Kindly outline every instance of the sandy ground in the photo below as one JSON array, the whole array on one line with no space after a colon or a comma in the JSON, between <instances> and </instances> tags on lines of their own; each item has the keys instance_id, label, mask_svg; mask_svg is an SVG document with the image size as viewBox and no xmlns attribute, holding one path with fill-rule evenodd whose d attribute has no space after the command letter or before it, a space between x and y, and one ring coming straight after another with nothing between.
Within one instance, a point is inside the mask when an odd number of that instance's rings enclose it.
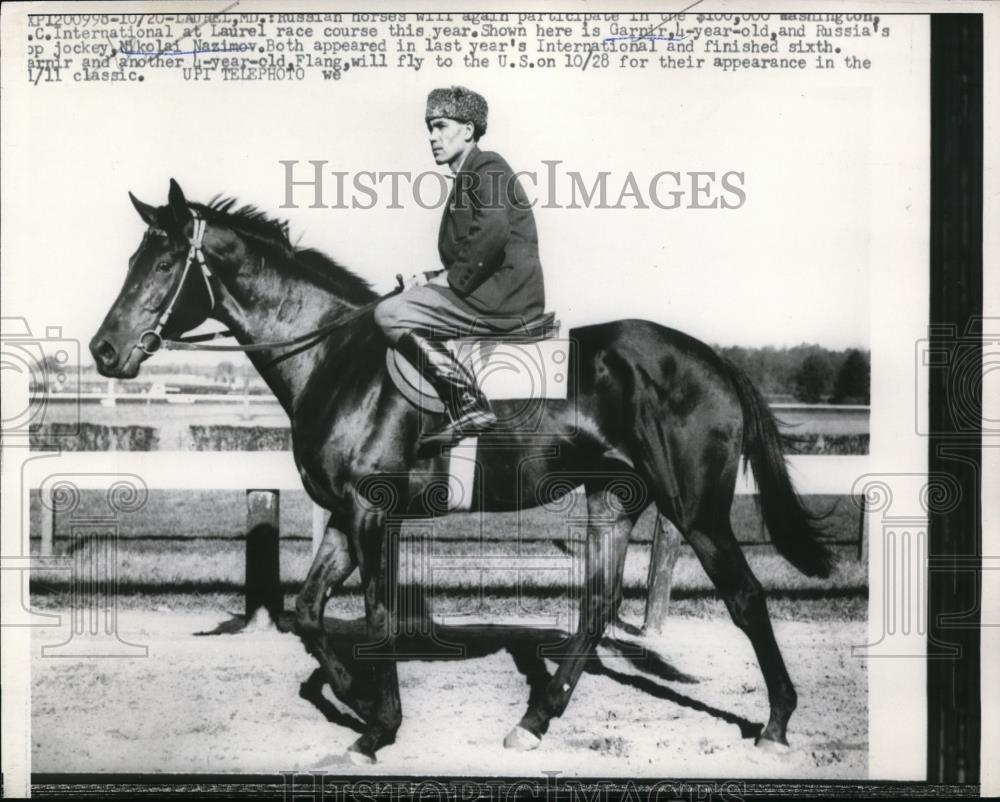
<instances>
[{"instance_id":1,"label":"sandy ground","mask_svg":"<svg viewBox=\"0 0 1000 802\"><path fill-rule=\"evenodd\" d=\"M629 777L862 778L867 774L867 688L864 662L850 657L850 645L864 642L865 623L775 621L775 631L799 694L799 706L789 728L790 753L769 755L755 748L751 736L767 718L766 691L748 640L726 619L671 618L666 639L643 642L648 658L639 661L621 655L639 641L624 635L602 645L600 664L583 676L565 716L554 721L539 750L523 754L502 749L502 738L524 712L528 686L506 650L444 662L412 659L398 664L404 717L396 744L380 750L378 765L364 771L343 761L343 752L357 733L327 721L315 706L299 697L299 686L316 665L293 635L264 631L196 638L192 633L213 629L227 617L222 611L122 610L117 629L124 640L149 646L148 658L41 657L41 647L65 641L69 630L66 610L61 627L36 630L32 668L32 724L33 772L271 772L318 769L334 774L540 775L555 770L564 777L613 776ZM525 628L509 626L506 638L517 642ZM677 671L699 680L693 683L676 680Z\"/></svg>"}]
</instances>

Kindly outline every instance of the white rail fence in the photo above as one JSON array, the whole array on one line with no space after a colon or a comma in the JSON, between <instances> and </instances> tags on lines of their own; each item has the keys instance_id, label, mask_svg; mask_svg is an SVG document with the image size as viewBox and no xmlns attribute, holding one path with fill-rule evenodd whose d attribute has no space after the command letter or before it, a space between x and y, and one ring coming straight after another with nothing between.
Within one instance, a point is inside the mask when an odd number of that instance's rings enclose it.
<instances>
[{"instance_id":1,"label":"white rail fence","mask_svg":"<svg viewBox=\"0 0 1000 802\"><path fill-rule=\"evenodd\" d=\"M249 621L265 610L275 622L282 611L282 590L280 576L280 492L302 490L301 480L290 452L159 452L56 453L31 458L22 466L22 511L30 510L30 491L39 490L41 511L40 556L50 558L54 551L57 512L72 517L83 490L103 490L114 515L136 511L144 505L149 490L245 490L247 494L246 542L245 621ZM817 456L796 455L787 458L792 478L800 495L853 495L859 480L866 474L867 456ZM667 620L673 584L673 569L679 555L681 536L663 517L658 515L650 559L644 630L651 633L662 632ZM83 599L89 578L101 573L107 586L116 571L108 548L102 548L103 566L85 568L77 593ZM314 554L324 533L328 517L326 511L313 504L312 545ZM741 473L736 490L739 495L756 493L751 473ZM109 540L104 528L115 518L82 522L83 528L94 526L102 539ZM864 544L863 526L858 526L858 557ZM114 629L113 610L107 625Z\"/></svg>"},{"instance_id":2,"label":"white rail fence","mask_svg":"<svg viewBox=\"0 0 1000 802\"><path fill-rule=\"evenodd\" d=\"M152 451L148 452L73 452L36 456L24 465L22 509L28 509L30 490L39 490L41 505L40 552L44 557L53 553L56 516L62 507L59 496L85 490L100 490L110 492L117 487L126 511L135 501L128 498L130 493L151 490L235 490L264 489L278 491L302 491L302 482L290 452L187 452ZM793 455L787 458L791 477L800 495L849 495L858 478L867 472L868 456ZM314 504L312 526L313 550L317 548L326 526L327 513ZM756 493L750 470L740 475L735 492L742 495Z\"/></svg>"}]
</instances>

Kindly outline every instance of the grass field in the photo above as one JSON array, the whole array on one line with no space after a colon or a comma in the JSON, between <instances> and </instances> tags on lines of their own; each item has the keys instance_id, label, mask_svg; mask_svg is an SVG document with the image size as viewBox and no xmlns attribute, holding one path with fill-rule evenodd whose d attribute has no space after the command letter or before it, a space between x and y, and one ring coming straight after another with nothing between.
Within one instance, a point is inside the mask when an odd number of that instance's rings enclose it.
<instances>
[{"instance_id":1,"label":"grass field","mask_svg":"<svg viewBox=\"0 0 1000 802\"><path fill-rule=\"evenodd\" d=\"M197 539L244 538L246 530L246 497L243 491L150 490L146 505L134 512L119 515L116 520L118 536L124 540L145 539L193 540ZM537 508L517 512L488 514L458 513L419 523L421 536L429 535L427 526L433 526L432 535L435 540L518 541L572 539L585 512L585 499L577 494L572 508L564 510ZM860 510L851 496L809 496L805 500L810 509L819 512L832 511L824 523L830 537L839 544L857 543ZM280 495L280 526L282 539L310 539L312 529L312 504L304 491L287 491ZM750 496L737 496L731 510L731 522L740 543L763 543L767 540L754 499ZM110 514L102 491L81 491L79 505L72 515L56 515L56 542L73 533L77 521L106 517ZM640 519L631 533L633 542L650 542L655 520L650 508ZM40 506L37 492L33 492L30 501L31 537L36 544L39 536ZM407 525L404 529L404 536L413 529Z\"/></svg>"},{"instance_id":2,"label":"grass field","mask_svg":"<svg viewBox=\"0 0 1000 802\"><path fill-rule=\"evenodd\" d=\"M480 592L523 589L532 593L561 592L580 583L584 559L578 548L564 550L546 543L524 544L517 554L503 544L431 543L408 541L401 544L400 582L449 591ZM179 549L176 543L120 543L117 553L117 576L120 592L135 592L162 589L189 590L237 590L243 587L245 572L245 549L240 541L202 542ZM867 587L867 566L854 560L843 560L834 575L827 579L815 579L803 576L778 555L755 548L747 548L747 560L766 588L783 592L823 592ZM283 543L281 554L281 577L285 588L294 593L304 579L311 561L311 545L305 541ZM709 592L713 588L693 553L685 548L674 570L674 586L679 593ZM624 579L626 594L645 593L650 546L633 543L627 558ZM32 592L47 592L70 585L69 571L43 568L32 572ZM85 564L98 565L100 545L84 545L74 556ZM345 589L356 589L359 583L357 572L345 583Z\"/></svg>"},{"instance_id":3,"label":"grass field","mask_svg":"<svg viewBox=\"0 0 1000 802\"><path fill-rule=\"evenodd\" d=\"M582 569L582 542L578 540L579 522L567 523L566 514L540 508L516 513L490 514L456 514L403 528L400 581L448 591L472 592L524 588L536 594L577 585ZM120 591L142 592L169 589L196 591L227 591L242 588L245 574L245 498L243 493L169 492L152 492L145 508L120 520L116 545L116 572ZM737 497L731 519L753 569L766 588L782 592L815 593L867 588L867 568L856 560L859 512L849 497L823 497L806 500L815 510L833 510L825 524L840 562L837 572L825 581L804 577L777 555L768 540L752 497ZM281 495L281 575L287 589L293 593L304 578L311 560L311 504L302 492ZM642 516L634 530L624 575L626 594L645 593L650 545L655 519L652 509ZM101 546L72 536L76 520L67 516L57 519L56 556L73 553L81 564L94 564ZM680 594L710 592L711 585L689 547L684 545L675 572L675 588ZM33 571L33 592L56 592L71 582L71 572L55 569ZM96 515L104 503L102 493L84 494L76 516ZM348 581L347 589L357 586L356 576ZM37 534L38 508L34 517Z\"/></svg>"}]
</instances>

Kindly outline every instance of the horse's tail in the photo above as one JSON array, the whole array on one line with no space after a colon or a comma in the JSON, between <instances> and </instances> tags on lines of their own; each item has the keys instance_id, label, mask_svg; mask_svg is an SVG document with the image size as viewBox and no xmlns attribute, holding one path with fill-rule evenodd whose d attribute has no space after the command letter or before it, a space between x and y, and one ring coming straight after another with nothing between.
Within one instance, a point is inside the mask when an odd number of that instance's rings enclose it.
<instances>
[{"instance_id":1,"label":"horse's tail","mask_svg":"<svg viewBox=\"0 0 1000 802\"><path fill-rule=\"evenodd\" d=\"M734 364L727 362L727 368L736 390L742 410L744 423L743 444L744 461L749 459L758 488L760 510L772 540L779 553L804 574L811 576L828 577L834 564L833 555L823 541L824 533L817 523L830 513L812 513L805 507L793 486L788 473L782 448L782 438L771 410L746 373Z\"/></svg>"}]
</instances>

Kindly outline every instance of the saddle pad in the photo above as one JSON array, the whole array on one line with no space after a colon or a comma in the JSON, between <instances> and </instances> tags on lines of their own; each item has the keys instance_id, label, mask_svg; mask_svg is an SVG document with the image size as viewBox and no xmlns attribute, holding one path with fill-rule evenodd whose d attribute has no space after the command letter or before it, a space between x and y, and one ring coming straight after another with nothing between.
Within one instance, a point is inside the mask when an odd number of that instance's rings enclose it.
<instances>
[{"instance_id":1,"label":"saddle pad","mask_svg":"<svg viewBox=\"0 0 1000 802\"><path fill-rule=\"evenodd\" d=\"M458 360L471 370L484 394L492 401L518 399L565 399L567 395L567 373L570 343L569 339L550 339L523 342L467 338L447 341L445 344ZM437 413L444 412L444 406L434 389L405 358L394 349L388 349L386 356L387 369L396 386L407 399L423 410Z\"/></svg>"},{"instance_id":2,"label":"saddle pad","mask_svg":"<svg viewBox=\"0 0 1000 802\"><path fill-rule=\"evenodd\" d=\"M478 441L478 437L469 437L460 441L450 448L448 463L448 487L447 510L452 511L468 511L471 507L473 483L475 476L476 460Z\"/></svg>"}]
</instances>

